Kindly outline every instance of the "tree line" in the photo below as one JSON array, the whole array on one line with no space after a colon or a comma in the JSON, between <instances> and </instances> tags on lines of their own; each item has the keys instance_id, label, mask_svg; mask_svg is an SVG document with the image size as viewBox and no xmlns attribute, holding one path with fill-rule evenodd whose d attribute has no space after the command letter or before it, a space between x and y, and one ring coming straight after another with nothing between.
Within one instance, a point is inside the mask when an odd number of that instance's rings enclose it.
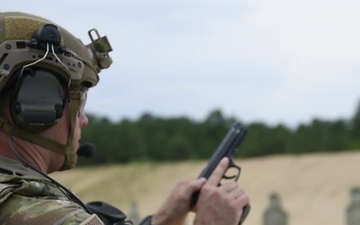
<instances>
[{"instance_id":1,"label":"tree line","mask_svg":"<svg viewBox=\"0 0 360 225\"><path fill-rule=\"evenodd\" d=\"M209 159L234 121L238 121L246 127L248 131L241 146L236 153L236 157L255 157L276 154L297 154L313 152L330 152L360 149L360 107L352 118L329 121L314 118L310 124L301 124L297 127L292 129L283 124L271 126L261 122L256 122L248 124L232 117L226 118L219 109L212 110L203 121L195 121L186 117L166 118L158 117L146 112L137 120L124 119L118 122L113 122L105 117L99 117L95 115L88 115L90 124L83 129L81 142L92 142L97 148L96 158L90 159L80 159L80 165L94 164L123 163L138 161L171 161L190 160Z\"/></svg>"}]
</instances>

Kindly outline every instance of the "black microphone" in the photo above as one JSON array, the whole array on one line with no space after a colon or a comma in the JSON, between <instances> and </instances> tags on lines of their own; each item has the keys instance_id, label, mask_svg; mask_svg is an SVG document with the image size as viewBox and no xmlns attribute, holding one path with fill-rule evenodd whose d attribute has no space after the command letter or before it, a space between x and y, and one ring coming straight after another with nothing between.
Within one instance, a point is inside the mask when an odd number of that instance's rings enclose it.
<instances>
[{"instance_id":1,"label":"black microphone","mask_svg":"<svg viewBox=\"0 0 360 225\"><path fill-rule=\"evenodd\" d=\"M95 156L96 152L96 148L93 144L89 143L83 143L85 144L80 144L80 146L77 152L78 157L79 156L82 156L87 158L91 158Z\"/></svg>"}]
</instances>

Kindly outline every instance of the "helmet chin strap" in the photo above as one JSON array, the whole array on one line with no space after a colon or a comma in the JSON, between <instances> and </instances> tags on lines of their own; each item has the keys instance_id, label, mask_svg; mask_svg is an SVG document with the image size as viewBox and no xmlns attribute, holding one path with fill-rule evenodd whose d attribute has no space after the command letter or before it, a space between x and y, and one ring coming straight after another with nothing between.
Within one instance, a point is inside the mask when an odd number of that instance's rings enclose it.
<instances>
[{"instance_id":1,"label":"helmet chin strap","mask_svg":"<svg viewBox=\"0 0 360 225\"><path fill-rule=\"evenodd\" d=\"M77 99L72 99L71 106L71 113L70 130L66 145L61 144L48 138L43 137L38 134L27 131L16 126L12 124L4 118L0 117L0 126L5 132L9 133L13 132L14 136L15 136L27 141L43 147L49 150L65 155L65 160L62 166L59 171L71 169L76 165L77 161L77 157L76 150L72 144L74 137L74 132L76 124L76 117L77 119L79 100Z\"/></svg>"},{"instance_id":2,"label":"helmet chin strap","mask_svg":"<svg viewBox=\"0 0 360 225\"><path fill-rule=\"evenodd\" d=\"M72 91L70 92L71 112L70 130L65 151L65 161L60 171L69 169L74 168L77 162L77 152L76 154L77 149L73 149L72 146L74 138L74 134L76 125L76 120L78 116L79 110L79 102L80 90L78 91Z\"/></svg>"}]
</instances>

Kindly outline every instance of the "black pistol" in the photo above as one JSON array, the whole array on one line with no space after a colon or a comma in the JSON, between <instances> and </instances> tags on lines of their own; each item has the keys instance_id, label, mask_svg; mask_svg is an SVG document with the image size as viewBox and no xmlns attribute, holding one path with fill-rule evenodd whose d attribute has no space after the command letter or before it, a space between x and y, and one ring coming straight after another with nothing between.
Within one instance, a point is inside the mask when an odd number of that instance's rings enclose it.
<instances>
[{"instance_id":1,"label":"black pistol","mask_svg":"<svg viewBox=\"0 0 360 225\"><path fill-rule=\"evenodd\" d=\"M202 171L198 177L199 178L204 177L208 179L218 165L222 158L227 157L229 158L229 165L228 169L231 168L235 168L237 171L237 175L227 176L225 172L223 179L235 179L236 182L239 179L241 168L235 164L233 158L236 151L239 146L242 142L246 134L247 130L241 126L238 122L232 124L230 129L214 153L211 158L207 165ZM241 225L246 218L250 210L250 205L246 205L243 209L242 215L240 219L239 225ZM195 205L198 199L200 192L195 192L192 197L192 205Z\"/></svg>"}]
</instances>

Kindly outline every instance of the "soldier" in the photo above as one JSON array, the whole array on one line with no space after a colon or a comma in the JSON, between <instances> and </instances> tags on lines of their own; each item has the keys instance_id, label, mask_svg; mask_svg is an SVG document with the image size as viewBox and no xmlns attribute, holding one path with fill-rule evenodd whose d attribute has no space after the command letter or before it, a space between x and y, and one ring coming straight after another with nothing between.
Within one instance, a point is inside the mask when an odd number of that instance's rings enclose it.
<instances>
[{"instance_id":1,"label":"soldier","mask_svg":"<svg viewBox=\"0 0 360 225\"><path fill-rule=\"evenodd\" d=\"M99 81L98 73L111 65L112 61L109 53L112 49L106 37L101 37L95 29L89 31L91 42L87 46L60 26L41 17L19 12L2 12L0 16L0 165L0 224L13 225L23 224L32 225L79 225L124 224L130 223L119 210L106 203L96 202L85 204L73 193L47 175L52 172L71 169L76 165L78 153L88 155L93 151L92 146L80 146L81 129L89 123L83 110L88 89L95 86ZM248 197L235 181L218 186L229 162L226 158L221 161L209 180L200 179L178 182L161 208L151 216L147 217L140 223L158 225L179 225L183 223L190 210L196 213L194 224L234 225L238 223L244 206L249 203ZM190 200L193 193L201 190L197 205L190 208Z\"/></svg>"}]
</instances>

